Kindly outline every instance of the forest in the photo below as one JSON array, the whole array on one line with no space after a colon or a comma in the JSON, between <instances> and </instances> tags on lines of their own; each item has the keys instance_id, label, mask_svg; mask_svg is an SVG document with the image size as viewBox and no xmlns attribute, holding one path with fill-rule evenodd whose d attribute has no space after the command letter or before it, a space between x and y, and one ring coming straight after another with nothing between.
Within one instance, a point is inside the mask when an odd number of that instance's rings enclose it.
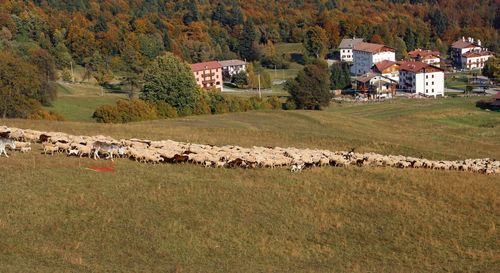
<instances>
[{"instance_id":1,"label":"forest","mask_svg":"<svg viewBox=\"0 0 500 273\"><path fill-rule=\"evenodd\" d=\"M220 60L236 58L258 62L267 67L285 67L290 56L280 56L273 46L278 43L302 43L306 39L314 41L317 48L314 58L321 58L333 53L343 37L361 37L368 41L386 44L397 49L398 57L404 57L408 51L418 48L426 48L438 50L445 54L453 41L462 36L470 36L481 40L485 46L494 52L500 48L500 9L495 0L378 0L365 1L345 0L272 0L267 1L251 0L243 1L231 0L35 0L8 0L0 2L0 49L11 58L17 59L39 73L39 86L46 86L57 77L55 71L62 71L63 76L74 65L85 67L86 73L102 84L119 75L133 85L138 81L142 73L155 58L164 52L168 51L189 63L216 59ZM52 91L44 90L37 100L42 104L50 104Z\"/></svg>"}]
</instances>

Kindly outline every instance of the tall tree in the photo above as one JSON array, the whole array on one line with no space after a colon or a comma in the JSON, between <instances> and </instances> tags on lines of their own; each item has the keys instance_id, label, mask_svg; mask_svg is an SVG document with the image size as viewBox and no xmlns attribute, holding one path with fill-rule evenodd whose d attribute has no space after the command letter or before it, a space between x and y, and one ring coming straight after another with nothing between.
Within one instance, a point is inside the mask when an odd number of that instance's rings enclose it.
<instances>
[{"instance_id":1,"label":"tall tree","mask_svg":"<svg viewBox=\"0 0 500 273\"><path fill-rule=\"evenodd\" d=\"M325 30L318 26L314 26L307 29L305 35L303 44L306 51L307 57L318 58L323 58L326 53L326 48L327 50L326 44L327 40Z\"/></svg>"},{"instance_id":2,"label":"tall tree","mask_svg":"<svg viewBox=\"0 0 500 273\"><path fill-rule=\"evenodd\" d=\"M319 110L323 107L328 106L331 98L330 89L330 77L327 64L322 61L315 61L317 62L305 66L303 70L299 72L295 79L289 81L285 84L285 88L290 94L298 109L302 109Z\"/></svg>"},{"instance_id":3,"label":"tall tree","mask_svg":"<svg viewBox=\"0 0 500 273\"><path fill-rule=\"evenodd\" d=\"M253 61L257 59L258 55L257 51L255 47L255 42L257 37L255 28L252 20L250 19L245 22L242 33L241 33L239 41L239 47L238 47L241 57L248 61Z\"/></svg>"},{"instance_id":4,"label":"tall tree","mask_svg":"<svg viewBox=\"0 0 500 273\"><path fill-rule=\"evenodd\" d=\"M5 52L0 52L0 82L0 97L2 98L0 101L0 116L3 118L26 118L32 114L36 110L40 108L40 104L39 100L42 81L41 76L38 72L36 67L9 53Z\"/></svg>"},{"instance_id":5,"label":"tall tree","mask_svg":"<svg viewBox=\"0 0 500 273\"><path fill-rule=\"evenodd\" d=\"M157 57L151 65L145 72L144 84L141 96L142 99L154 102L163 101L178 109L180 113L188 114L192 112L196 103L197 91L197 85L193 73L188 65L170 53L166 53L165 55Z\"/></svg>"}]
</instances>

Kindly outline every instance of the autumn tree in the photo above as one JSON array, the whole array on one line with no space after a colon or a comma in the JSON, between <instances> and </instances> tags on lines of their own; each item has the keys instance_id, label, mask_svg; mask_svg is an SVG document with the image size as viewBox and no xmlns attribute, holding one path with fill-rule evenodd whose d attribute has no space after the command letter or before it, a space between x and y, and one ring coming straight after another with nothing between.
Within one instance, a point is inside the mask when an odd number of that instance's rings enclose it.
<instances>
[{"instance_id":1,"label":"autumn tree","mask_svg":"<svg viewBox=\"0 0 500 273\"><path fill-rule=\"evenodd\" d=\"M289 92L292 100L298 109L302 109L319 110L323 107L328 106L331 98L330 89L330 75L328 72L328 65L322 61L316 61L315 63L307 65L298 74L295 79L287 81L284 88Z\"/></svg>"},{"instance_id":2,"label":"autumn tree","mask_svg":"<svg viewBox=\"0 0 500 273\"><path fill-rule=\"evenodd\" d=\"M40 108L40 102L39 100L41 96L40 92L43 79L37 70L37 67L26 62L20 58L16 57L9 53L5 52L0 52L0 83L0 97L2 98L0 101L0 114L2 118L27 118L35 111Z\"/></svg>"},{"instance_id":3,"label":"autumn tree","mask_svg":"<svg viewBox=\"0 0 500 273\"><path fill-rule=\"evenodd\" d=\"M309 28L306 30L303 44L306 51L306 55L311 58L323 58L326 52L327 47L326 46L327 38L324 29L318 26L314 26Z\"/></svg>"},{"instance_id":4,"label":"autumn tree","mask_svg":"<svg viewBox=\"0 0 500 273\"><path fill-rule=\"evenodd\" d=\"M165 55L157 57L149 67L145 70L144 84L141 96L142 99L153 102L164 101L170 105L178 109L179 113L187 114L192 113L196 102L197 92L197 85L191 68L185 63L171 53L166 53Z\"/></svg>"}]
</instances>

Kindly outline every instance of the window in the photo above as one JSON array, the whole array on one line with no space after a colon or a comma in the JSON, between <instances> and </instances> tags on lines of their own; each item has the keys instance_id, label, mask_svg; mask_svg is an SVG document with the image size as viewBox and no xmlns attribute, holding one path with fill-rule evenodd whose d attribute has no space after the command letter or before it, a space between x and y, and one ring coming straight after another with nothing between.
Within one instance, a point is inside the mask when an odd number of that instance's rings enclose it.
<instances>
[{"instance_id":1,"label":"window","mask_svg":"<svg viewBox=\"0 0 500 273\"><path fill-rule=\"evenodd\" d=\"M432 89L432 93L434 93L434 89Z\"/></svg>"},{"instance_id":2,"label":"window","mask_svg":"<svg viewBox=\"0 0 500 273\"><path fill-rule=\"evenodd\" d=\"M434 78L434 75L432 75L432 78Z\"/></svg>"},{"instance_id":3,"label":"window","mask_svg":"<svg viewBox=\"0 0 500 273\"><path fill-rule=\"evenodd\" d=\"M428 75L426 75L426 79L428 79Z\"/></svg>"},{"instance_id":4,"label":"window","mask_svg":"<svg viewBox=\"0 0 500 273\"><path fill-rule=\"evenodd\" d=\"M426 86L428 86L428 82L426 82Z\"/></svg>"},{"instance_id":5,"label":"window","mask_svg":"<svg viewBox=\"0 0 500 273\"><path fill-rule=\"evenodd\" d=\"M433 85L434 85L434 82L430 83Z\"/></svg>"}]
</instances>

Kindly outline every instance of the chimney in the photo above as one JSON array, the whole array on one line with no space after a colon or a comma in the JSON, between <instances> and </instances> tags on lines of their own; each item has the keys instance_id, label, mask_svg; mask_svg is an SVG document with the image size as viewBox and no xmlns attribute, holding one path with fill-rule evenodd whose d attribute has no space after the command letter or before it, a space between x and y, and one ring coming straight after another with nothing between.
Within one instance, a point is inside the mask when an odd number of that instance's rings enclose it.
<instances>
[{"instance_id":1,"label":"chimney","mask_svg":"<svg viewBox=\"0 0 500 273\"><path fill-rule=\"evenodd\" d=\"M476 45L481 46L481 42L478 38L477 43L478 44Z\"/></svg>"},{"instance_id":2,"label":"chimney","mask_svg":"<svg viewBox=\"0 0 500 273\"><path fill-rule=\"evenodd\" d=\"M465 37L463 36L462 36L462 41L466 42L465 41Z\"/></svg>"}]
</instances>

